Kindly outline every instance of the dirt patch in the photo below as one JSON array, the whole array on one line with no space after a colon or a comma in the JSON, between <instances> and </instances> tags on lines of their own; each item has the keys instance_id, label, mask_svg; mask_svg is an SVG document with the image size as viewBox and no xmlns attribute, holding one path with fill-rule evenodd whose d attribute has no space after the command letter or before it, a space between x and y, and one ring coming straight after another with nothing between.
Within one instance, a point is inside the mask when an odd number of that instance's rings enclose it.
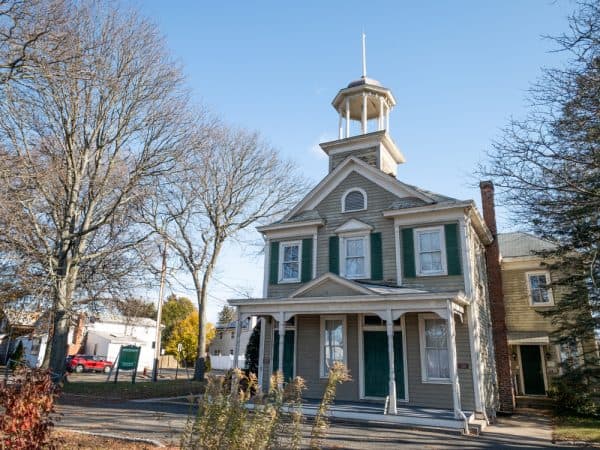
<instances>
[{"instance_id":1,"label":"dirt patch","mask_svg":"<svg viewBox=\"0 0 600 450\"><path fill-rule=\"evenodd\" d=\"M89 450L104 449L135 450L152 450L159 447L145 442L136 442L129 440L103 436L97 436L89 434L73 432L64 430L55 430L52 434L53 441L57 446L57 450ZM173 450L178 447L160 447L166 449Z\"/></svg>"}]
</instances>

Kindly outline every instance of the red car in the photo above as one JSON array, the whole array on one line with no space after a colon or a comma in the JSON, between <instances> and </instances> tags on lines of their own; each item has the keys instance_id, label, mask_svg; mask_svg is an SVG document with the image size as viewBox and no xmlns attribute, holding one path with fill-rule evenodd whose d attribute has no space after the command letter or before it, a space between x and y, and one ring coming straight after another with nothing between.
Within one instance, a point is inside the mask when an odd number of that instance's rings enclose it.
<instances>
[{"instance_id":1,"label":"red car","mask_svg":"<svg viewBox=\"0 0 600 450\"><path fill-rule=\"evenodd\" d=\"M79 373L86 371L95 371L107 373L111 370L113 363L104 359L103 357L91 355L75 355L67 359L67 370Z\"/></svg>"}]
</instances>

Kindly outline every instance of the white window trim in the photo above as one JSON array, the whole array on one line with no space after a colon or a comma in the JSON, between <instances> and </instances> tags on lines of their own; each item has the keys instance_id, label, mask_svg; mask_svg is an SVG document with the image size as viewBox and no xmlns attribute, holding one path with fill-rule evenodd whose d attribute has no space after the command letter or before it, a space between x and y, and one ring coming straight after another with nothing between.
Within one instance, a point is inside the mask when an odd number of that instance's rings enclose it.
<instances>
[{"instance_id":1,"label":"white window trim","mask_svg":"<svg viewBox=\"0 0 600 450\"><path fill-rule=\"evenodd\" d=\"M416 228L413 231L413 237L416 271L416 276L422 277L429 276L444 276L448 274L447 269L447 259L446 252L445 233L444 226L439 226ZM420 245L419 234L425 232L431 232L437 230L440 234L440 243L442 270L434 272L421 272L420 251Z\"/></svg>"},{"instance_id":2,"label":"white window trim","mask_svg":"<svg viewBox=\"0 0 600 450\"><path fill-rule=\"evenodd\" d=\"M340 276L349 279L371 279L371 264L370 255L371 251L370 244L370 233L366 233L361 231L361 232L339 234L340 244L339 250L340 268ZM362 238L364 242L365 256L365 271L364 275L358 276L348 276L346 273L346 239Z\"/></svg>"},{"instance_id":3,"label":"white window trim","mask_svg":"<svg viewBox=\"0 0 600 450\"><path fill-rule=\"evenodd\" d=\"M554 306L554 300L552 291L551 287L548 286L548 303L537 303L533 302L533 298L531 290L530 278L529 280L530 275L544 275L546 279L546 284L548 285L551 283L551 279L550 272L546 270L540 270L538 271L529 271L525 273L525 276L527 288L529 305L533 307L545 307Z\"/></svg>"},{"instance_id":4,"label":"white window trim","mask_svg":"<svg viewBox=\"0 0 600 450\"><path fill-rule=\"evenodd\" d=\"M363 211L367 209L367 195L365 190L361 188L355 187L350 189L349 189L342 195L341 202L341 209L342 213ZM345 205L345 200L348 194L355 191L356 191L360 192L363 196L364 201L363 208L360 209L346 210Z\"/></svg>"},{"instance_id":5,"label":"white window trim","mask_svg":"<svg viewBox=\"0 0 600 450\"><path fill-rule=\"evenodd\" d=\"M343 352L343 362L347 367L347 326L346 315L320 315L320 351L319 366L320 378L328 378L329 374L325 367L324 360L324 342L325 320L342 320L342 330Z\"/></svg>"},{"instance_id":6,"label":"white window trim","mask_svg":"<svg viewBox=\"0 0 600 450\"><path fill-rule=\"evenodd\" d=\"M301 281L302 259L302 241L285 241L279 243L279 251L278 274L278 283L282 284L289 283L297 283ZM284 248L287 246L298 246L298 275L296 278L284 279L283 276L283 268Z\"/></svg>"},{"instance_id":7,"label":"white window trim","mask_svg":"<svg viewBox=\"0 0 600 450\"><path fill-rule=\"evenodd\" d=\"M426 313L424 314L419 314L418 317L419 337L421 370L421 379L422 383L431 384L451 384L451 378L438 378L428 377L427 372L427 367L425 353L425 319L445 320L438 315L431 313ZM450 334L448 331L447 335L448 363L450 364ZM447 320L445 324L448 324Z\"/></svg>"}]
</instances>

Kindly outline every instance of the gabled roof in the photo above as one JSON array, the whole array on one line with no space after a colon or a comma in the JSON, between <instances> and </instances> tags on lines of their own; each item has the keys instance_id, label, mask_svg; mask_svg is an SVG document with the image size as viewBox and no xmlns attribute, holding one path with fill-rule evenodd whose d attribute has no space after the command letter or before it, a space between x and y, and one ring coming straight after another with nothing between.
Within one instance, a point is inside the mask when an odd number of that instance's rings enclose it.
<instances>
[{"instance_id":1,"label":"gabled roof","mask_svg":"<svg viewBox=\"0 0 600 450\"><path fill-rule=\"evenodd\" d=\"M432 204L437 202L437 199L426 191L414 187L405 183L403 183L378 169L353 156L349 156L324 178L283 218L282 222L287 222L295 219L298 215L311 210L327 195L333 191L350 173L356 172L400 198L405 198L410 197L419 199L424 204Z\"/></svg>"},{"instance_id":2,"label":"gabled roof","mask_svg":"<svg viewBox=\"0 0 600 450\"><path fill-rule=\"evenodd\" d=\"M556 245L550 242L540 238L532 234L521 232L513 232L509 233L498 233L498 242L501 256L505 258L535 256L537 252L556 249Z\"/></svg>"}]
</instances>

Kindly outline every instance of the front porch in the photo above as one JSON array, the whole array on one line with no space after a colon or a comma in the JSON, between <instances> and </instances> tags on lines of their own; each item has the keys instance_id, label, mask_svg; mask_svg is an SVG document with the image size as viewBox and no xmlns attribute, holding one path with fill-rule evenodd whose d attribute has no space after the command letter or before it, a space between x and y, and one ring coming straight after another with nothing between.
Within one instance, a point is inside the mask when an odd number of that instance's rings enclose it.
<instances>
[{"instance_id":1,"label":"front porch","mask_svg":"<svg viewBox=\"0 0 600 450\"><path fill-rule=\"evenodd\" d=\"M326 383L330 360L342 361L351 373L352 381L338 386L337 400L331 413L335 418L453 429L465 429L472 413L465 414L463 410L485 412L481 402L479 379L473 372L479 369L478 352L471 352L471 334L468 323L468 303L460 292L435 293L405 288L373 286L340 280L335 275L326 274L328 285L320 279L286 298L230 300L231 305L237 306L240 320L252 315L260 316L261 330L259 365L259 385L267 391L272 373L280 371L286 380L300 375L308 387L304 397L319 400ZM304 407L308 416L316 410L317 400L313 400ZM322 294L332 292L334 287L337 295L327 296Z\"/></svg>"},{"instance_id":2,"label":"front porch","mask_svg":"<svg viewBox=\"0 0 600 450\"><path fill-rule=\"evenodd\" d=\"M454 411L449 409L426 408L406 405L397 406L396 414L384 414L385 403L370 403L337 401L331 406L328 417L335 420L354 421L369 424L390 424L406 426L429 427L439 428L461 432L469 432L468 427L463 420L459 420L454 417ZM316 400L306 400L303 404L303 414L308 417L315 417L320 403ZM471 424L475 423L475 416L470 412L464 412Z\"/></svg>"}]
</instances>

